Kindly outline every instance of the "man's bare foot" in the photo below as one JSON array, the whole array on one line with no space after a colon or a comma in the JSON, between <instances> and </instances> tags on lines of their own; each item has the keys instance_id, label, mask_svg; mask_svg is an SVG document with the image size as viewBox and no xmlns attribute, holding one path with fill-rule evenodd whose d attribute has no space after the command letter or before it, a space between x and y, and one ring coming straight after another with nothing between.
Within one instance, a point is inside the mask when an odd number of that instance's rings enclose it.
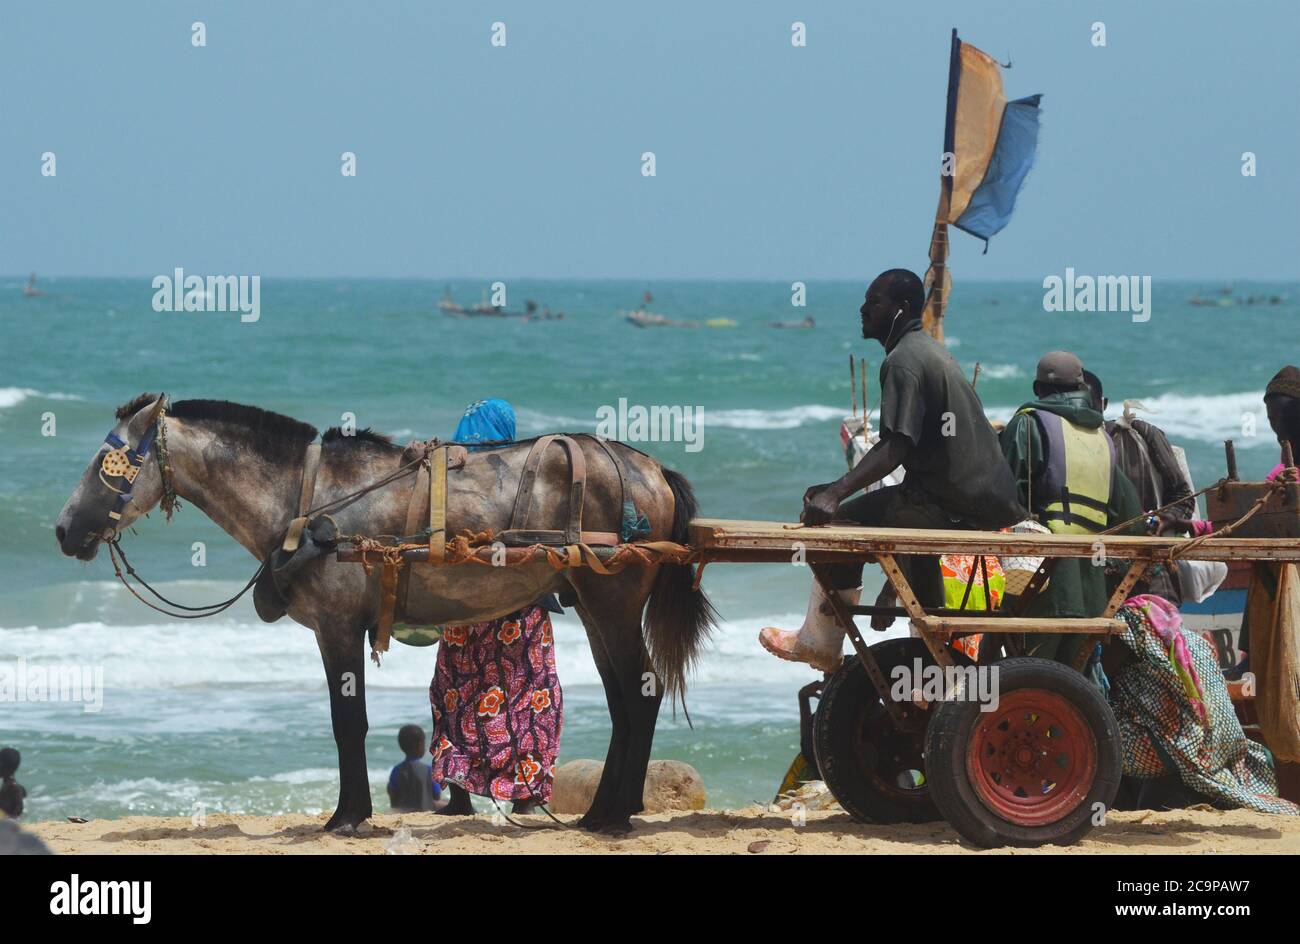
<instances>
[{"instance_id":1,"label":"man's bare foot","mask_svg":"<svg viewBox=\"0 0 1300 944\"><path fill-rule=\"evenodd\" d=\"M773 627L765 627L760 631L759 638L760 644L770 653L786 661L806 663L824 672L834 672L842 661L842 653L819 653L799 642L799 633L786 631Z\"/></svg>"}]
</instances>

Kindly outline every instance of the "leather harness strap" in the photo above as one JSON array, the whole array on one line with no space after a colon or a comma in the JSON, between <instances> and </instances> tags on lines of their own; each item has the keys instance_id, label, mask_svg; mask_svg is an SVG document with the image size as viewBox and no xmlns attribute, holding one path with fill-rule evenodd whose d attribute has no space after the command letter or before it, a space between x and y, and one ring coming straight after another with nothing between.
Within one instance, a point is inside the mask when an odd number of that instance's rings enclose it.
<instances>
[{"instance_id":1,"label":"leather harness strap","mask_svg":"<svg viewBox=\"0 0 1300 944\"><path fill-rule=\"evenodd\" d=\"M588 545L617 546L621 541L615 532L591 532L582 530L582 514L585 495L586 467L585 455L576 440L563 434L549 434L535 440L526 459L511 514L510 527L497 537L505 544L523 545L540 544L565 545L565 554L571 567L585 565L603 573L608 572ZM402 540L422 538L420 523L427 515L429 562L436 564L446 560L447 530L448 469L460 469L466 464L467 450L462 445L442 443L436 440L411 443L407 450L424 449L424 456L417 472L407 510ZM557 442L563 447L568 458L570 473L569 508L565 530L530 530L526 527L532 508L536 481L548 447ZM374 652L387 652L393 623L399 610L409 614L410 569L395 562L386 562L380 576L381 597Z\"/></svg>"},{"instance_id":2,"label":"leather harness strap","mask_svg":"<svg viewBox=\"0 0 1300 944\"><path fill-rule=\"evenodd\" d=\"M441 563L445 558L446 534L446 519L448 446L439 443L432 452L430 459L429 500L429 558L431 563Z\"/></svg>"},{"instance_id":3,"label":"leather harness strap","mask_svg":"<svg viewBox=\"0 0 1300 944\"><path fill-rule=\"evenodd\" d=\"M447 470L463 468L468 452L463 446L452 444L440 444L436 439L425 443L412 443L407 449L423 448L424 456L417 471L408 507L402 535L404 540L410 540L420 533L421 522L427 515L430 552L433 560L445 560L446 526ZM391 596L387 591L383 594L379 630L385 644L379 651L384 651L399 599L403 613L408 611L408 598L410 591L410 568L402 568L395 577L391 577ZM427 513L423 504L428 501Z\"/></svg>"},{"instance_id":4,"label":"leather harness strap","mask_svg":"<svg viewBox=\"0 0 1300 944\"><path fill-rule=\"evenodd\" d=\"M411 497L408 503L407 513L402 535L405 539L417 534L422 516L424 497L429 493L430 473L430 460L427 453L421 463L416 475Z\"/></svg>"},{"instance_id":5,"label":"leather harness strap","mask_svg":"<svg viewBox=\"0 0 1300 944\"><path fill-rule=\"evenodd\" d=\"M311 443L307 447L299 499L297 516L291 521L282 544L282 549L287 553L293 553L299 547L302 533L308 521L307 513L311 507L319 468L322 448L320 443Z\"/></svg>"},{"instance_id":6,"label":"leather harness strap","mask_svg":"<svg viewBox=\"0 0 1300 944\"><path fill-rule=\"evenodd\" d=\"M563 543L569 545L580 543L583 539L582 524L582 512L585 493L586 465L584 452L575 440L562 434L550 434L537 438L527 457L516 496L509 527L500 537L504 543ZM527 531L527 522L532 506L535 482L542 462L549 446L557 442L562 445L569 459L570 477L569 513L565 531L551 530Z\"/></svg>"}]
</instances>

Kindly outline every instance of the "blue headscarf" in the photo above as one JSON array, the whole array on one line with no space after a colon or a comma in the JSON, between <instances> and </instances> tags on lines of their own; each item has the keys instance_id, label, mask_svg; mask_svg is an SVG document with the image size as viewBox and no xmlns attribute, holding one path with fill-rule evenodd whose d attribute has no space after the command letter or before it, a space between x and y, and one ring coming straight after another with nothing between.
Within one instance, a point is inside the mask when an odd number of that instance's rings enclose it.
<instances>
[{"instance_id":1,"label":"blue headscarf","mask_svg":"<svg viewBox=\"0 0 1300 944\"><path fill-rule=\"evenodd\" d=\"M509 402L499 398L491 398L474 402L467 408L458 425L453 438L455 442L466 444L479 442L514 441L516 433L516 417L514 409Z\"/></svg>"}]
</instances>

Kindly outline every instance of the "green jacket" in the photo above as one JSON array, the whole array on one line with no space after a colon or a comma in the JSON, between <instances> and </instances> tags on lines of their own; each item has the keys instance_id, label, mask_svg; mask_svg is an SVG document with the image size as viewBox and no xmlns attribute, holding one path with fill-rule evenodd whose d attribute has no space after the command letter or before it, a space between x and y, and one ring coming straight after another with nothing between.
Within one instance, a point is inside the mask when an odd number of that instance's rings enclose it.
<instances>
[{"instance_id":1,"label":"green jacket","mask_svg":"<svg viewBox=\"0 0 1300 944\"><path fill-rule=\"evenodd\" d=\"M1047 586L1029 610L1028 615L1039 617L1063 616L1076 617L1093 617L1101 614L1109 597L1105 568L1094 564L1090 557L1058 560ZM1008 423L1000 438L1003 452L1015 474L1020 501L1030 508L1031 482L1045 461L1042 432L1031 414L1018 412ZM1089 428L1103 426L1103 416L1091 407L1087 390L1052 395L1027 403L1021 409L1031 408L1056 414L1068 421ZM1112 463L1110 497L1107 509L1108 527L1142 514L1135 489L1116 463ZM1140 519L1122 533L1145 534L1145 524ZM1031 512L1036 515L1042 510L1038 495L1034 494ZM1037 653L1050 658L1051 654ZM1054 638L1043 636L1044 641Z\"/></svg>"}]
</instances>

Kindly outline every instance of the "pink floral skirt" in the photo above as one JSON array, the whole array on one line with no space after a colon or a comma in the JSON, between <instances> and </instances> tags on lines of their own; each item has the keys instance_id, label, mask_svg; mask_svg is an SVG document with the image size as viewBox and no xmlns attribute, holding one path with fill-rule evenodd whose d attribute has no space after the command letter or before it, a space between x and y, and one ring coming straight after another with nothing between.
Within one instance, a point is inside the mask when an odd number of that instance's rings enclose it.
<instances>
[{"instance_id":1,"label":"pink floral skirt","mask_svg":"<svg viewBox=\"0 0 1300 944\"><path fill-rule=\"evenodd\" d=\"M488 622L445 628L430 689L433 718L431 745L433 779L437 782L454 782L473 794L505 800L550 800L562 721L562 695L555 664L552 625L543 607L531 607L505 618Z\"/></svg>"}]
</instances>

